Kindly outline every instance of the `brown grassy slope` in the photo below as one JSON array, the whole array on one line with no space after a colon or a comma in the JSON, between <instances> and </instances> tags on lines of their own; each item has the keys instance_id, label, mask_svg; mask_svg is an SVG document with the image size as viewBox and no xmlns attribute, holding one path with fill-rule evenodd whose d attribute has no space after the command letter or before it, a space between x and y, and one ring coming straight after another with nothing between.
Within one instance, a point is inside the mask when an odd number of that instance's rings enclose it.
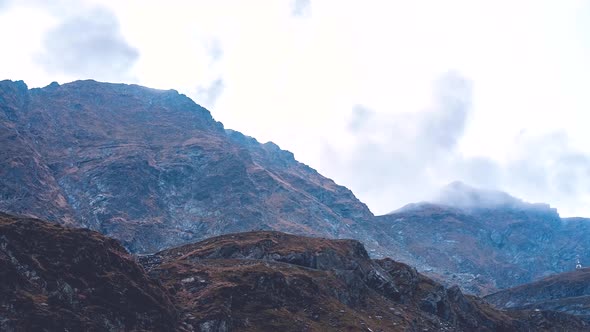
<instances>
[{"instance_id":1,"label":"brown grassy slope","mask_svg":"<svg viewBox=\"0 0 590 332\"><path fill-rule=\"evenodd\" d=\"M148 278L143 270L118 242L92 231L68 228L34 219L13 217L0 213L0 331L64 331L106 331L154 330L165 331L173 330L176 323L176 313L170 298L158 283Z\"/></svg>"},{"instance_id":2,"label":"brown grassy slope","mask_svg":"<svg viewBox=\"0 0 590 332\"><path fill-rule=\"evenodd\" d=\"M387 259L375 261L369 258L363 246L357 241L302 237L276 232L250 232L220 236L140 258L152 278L160 280L173 296L184 323L183 327L189 330L218 331L375 331L435 330L440 331L558 331L564 323L571 330L584 330L586 325L570 315L556 315L542 312L533 317L527 312L506 312L495 309L478 298L463 295L457 287L447 289L438 283L418 273L412 267Z\"/></svg>"}]
</instances>

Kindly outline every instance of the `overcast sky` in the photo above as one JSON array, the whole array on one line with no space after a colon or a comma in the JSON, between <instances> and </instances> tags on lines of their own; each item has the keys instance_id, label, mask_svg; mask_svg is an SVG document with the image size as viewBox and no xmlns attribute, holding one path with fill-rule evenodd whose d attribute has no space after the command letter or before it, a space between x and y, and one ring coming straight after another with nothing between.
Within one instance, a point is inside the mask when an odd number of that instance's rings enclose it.
<instances>
[{"instance_id":1,"label":"overcast sky","mask_svg":"<svg viewBox=\"0 0 590 332\"><path fill-rule=\"evenodd\" d=\"M590 216L590 19L590 0L438 1L356 0L180 1L118 0L96 1L0 0L0 79L24 80L31 88L88 78L104 81L136 83L156 88L176 89L206 107L227 127L255 137L260 141L272 141L295 153L296 158L350 189L377 214L391 212L406 203L431 199L442 185L458 180L480 187L503 190L528 201L545 202L557 207L563 216Z\"/></svg>"}]
</instances>

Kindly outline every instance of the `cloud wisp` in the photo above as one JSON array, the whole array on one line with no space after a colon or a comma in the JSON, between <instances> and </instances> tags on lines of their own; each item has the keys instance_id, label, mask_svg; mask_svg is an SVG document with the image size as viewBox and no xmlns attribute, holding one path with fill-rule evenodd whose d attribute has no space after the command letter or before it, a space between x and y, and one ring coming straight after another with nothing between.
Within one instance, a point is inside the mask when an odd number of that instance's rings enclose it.
<instances>
[{"instance_id":1,"label":"cloud wisp","mask_svg":"<svg viewBox=\"0 0 590 332\"><path fill-rule=\"evenodd\" d=\"M396 114L380 113L360 105L353 107L347 128L353 139L350 147L343 149L327 147L324 169L335 174L337 178L347 185L378 214L390 212L406 204L425 200L436 201L441 187L458 180L485 189L502 190L532 202L541 202L559 206L563 215L569 216L580 214L580 202L590 202L590 157L571 146L568 136L565 132L554 132L538 135L530 135L524 132L512 139L512 146L506 146L507 160L499 161L483 156L465 156L460 148L472 111L473 83L457 73L448 73L437 80L434 87L433 106L421 112ZM502 136L502 128L497 128L497 134Z\"/></svg>"},{"instance_id":2,"label":"cloud wisp","mask_svg":"<svg viewBox=\"0 0 590 332\"><path fill-rule=\"evenodd\" d=\"M197 88L196 96L196 100L203 106L207 108L212 108L215 104L215 103L222 93L224 89L224 80L220 78L215 80L209 85L205 87L201 86Z\"/></svg>"},{"instance_id":3,"label":"cloud wisp","mask_svg":"<svg viewBox=\"0 0 590 332\"><path fill-rule=\"evenodd\" d=\"M311 0L293 0L291 5L292 9L291 14L296 17L309 17L311 14Z\"/></svg>"},{"instance_id":4,"label":"cloud wisp","mask_svg":"<svg viewBox=\"0 0 590 332\"><path fill-rule=\"evenodd\" d=\"M114 14L105 8L95 8L74 16L65 18L58 26L46 33L43 42L44 49L35 59L51 74L64 74L76 77L84 77L102 80L119 80L130 72L133 65L139 57L139 51L127 43L120 32L118 20Z\"/></svg>"},{"instance_id":5,"label":"cloud wisp","mask_svg":"<svg viewBox=\"0 0 590 332\"><path fill-rule=\"evenodd\" d=\"M437 167L446 168L453 161L448 158L454 155L458 143L464 132L471 110L471 82L455 72L448 72L435 83L434 104L432 108L416 113L379 113L360 105L354 106L348 127L353 143L348 152L328 147L326 164L339 165L339 169L333 169L340 178L347 179L347 184L373 207L380 207L380 212L386 212L383 207L389 205L391 210L397 208L396 204L420 200L429 195L438 174Z\"/></svg>"}]
</instances>

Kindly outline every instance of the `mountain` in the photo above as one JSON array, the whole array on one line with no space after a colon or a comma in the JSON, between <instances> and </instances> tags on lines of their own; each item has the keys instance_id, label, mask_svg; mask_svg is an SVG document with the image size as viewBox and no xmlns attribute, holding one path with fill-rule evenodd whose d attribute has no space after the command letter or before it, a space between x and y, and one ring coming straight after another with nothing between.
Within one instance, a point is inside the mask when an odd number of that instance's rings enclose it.
<instances>
[{"instance_id":1,"label":"mountain","mask_svg":"<svg viewBox=\"0 0 590 332\"><path fill-rule=\"evenodd\" d=\"M117 239L128 251L145 254L223 234L246 231L271 230L303 235L336 238L353 238L363 242L372 256L377 258L390 257L410 265L447 286L458 285L467 293L483 295L574 269L575 256L590 257L590 220L579 218L562 219L549 205L528 203L502 192L473 188L459 182L448 185L433 202L412 204L387 215L376 217L351 191L296 160L293 154L271 142L265 143L224 127L208 111L174 90L157 90L135 85L102 83L90 80L30 89L21 81L0 81L0 211L44 219L64 225L88 228Z\"/></svg>"},{"instance_id":2,"label":"mountain","mask_svg":"<svg viewBox=\"0 0 590 332\"><path fill-rule=\"evenodd\" d=\"M579 270L553 275L531 283L500 291L485 297L487 301L501 308L510 309L531 309L550 310L564 312L579 316L587 321L590 321L590 268L584 268Z\"/></svg>"},{"instance_id":3,"label":"mountain","mask_svg":"<svg viewBox=\"0 0 590 332\"><path fill-rule=\"evenodd\" d=\"M458 284L469 293L488 294L497 290L523 284L551 274L574 270L576 256L590 257L590 220L581 218L561 219L556 210L545 204L530 204L500 192L476 189L460 183L453 183L443 190L436 203L424 203L412 204L387 215L376 217L372 226L383 231L375 237L382 247L399 248L403 261L415 266L432 277L450 284Z\"/></svg>"},{"instance_id":4,"label":"mountain","mask_svg":"<svg viewBox=\"0 0 590 332\"><path fill-rule=\"evenodd\" d=\"M0 219L0 275L3 281L0 287L0 328L4 331L36 330L181 331L416 331L432 330L445 331L560 331L581 331L589 329L587 323L571 315L546 311L503 311L495 309L479 298L463 295L457 287L447 289L408 266L388 259L372 260L358 241L302 237L271 231L262 231L224 235L149 255L141 255L136 259L114 240L93 231L69 228L35 219L17 217L1 214Z\"/></svg>"},{"instance_id":5,"label":"mountain","mask_svg":"<svg viewBox=\"0 0 590 332\"><path fill-rule=\"evenodd\" d=\"M292 153L282 150L273 143L260 144L254 139L223 128L222 124L213 119L208 111L174 90L162 91L134 85L100 83L89 80L60 85L55 82L44 88L28 89L24 82L0 81L0 211L23 214L56 222L90 228L117 239L134 252L153 252L176 245L225 233L260 229L277 230L298 234L344 237L363 236L361 224L373 217L372 212L347 189L322 176L313 169L296 161Z\"/></svg>"}]
</instances>

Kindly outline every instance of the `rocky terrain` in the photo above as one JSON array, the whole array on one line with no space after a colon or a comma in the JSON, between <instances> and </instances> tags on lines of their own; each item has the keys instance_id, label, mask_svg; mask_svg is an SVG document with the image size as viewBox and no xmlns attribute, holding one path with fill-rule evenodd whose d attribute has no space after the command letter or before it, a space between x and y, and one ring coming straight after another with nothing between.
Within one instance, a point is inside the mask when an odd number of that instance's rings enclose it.
<instances>
[{"instance_id":1,"label":"rocky terrain","mask_svg":"<svg viewBox=\"0 0 590 332\"><path fill-rule=\"evenodd\" d=\"M300 237L277 232L261 231L226 235L137 258L144 268L114 240L92 231L68 228L39 220L0 215L0 271L3 283L0 289L0 327L2 331L41 330L50 331L67 330L126 331L130 330L187 331L472 331L583 331L589 327L585 322L569 314L541 311L500 311L475 297L463 295L457 287L447 289L408 266L388 259L372 260L358 241Z\"/></svg>"},{"instance_id":2,"label":"rocky terrain","mask_svg":"<svg viewBox=\"0 0 590 332\"><path fill-rule=\"evenodd\" d=\"M584 261L590 256L590 220L581 218L562 219L555 210L544 204L530 204L500 192L480 190L458 183L449 185L434 202L413 204L384 216L376 216L346 188L323 176L271 142L261 144L253 138L225 128L213 119L208 111L174 90L156 90L134 85L101 83L90 80L30 89L21 81L0 81L0 211L44 219L61 224L96 230L118 240L131 252L145 254L227 233L260 230L273 230L302 235L357 239L365 244L371 256L377 258L390 257L409 264L448 286L457 284L467 293L483 295L573 269L576 255Z\"/></svg>"},{"instance_id":3,"label":"rocky terrain","mask_svg":"<svg viewBox=\"0 0 590 332\"><path fill-rule=\"evenodd\" d=\"M486 300L500 308L511 309L531 309L550 310L570 313L586 320L590 322L590 269L586 268L578 270L550 276L535 282L504 290L499 292L485 297Z\"/></svg>"},{"instance_id":4,"label":"rocky terrain","mask_svg":"<svg viewBox=\"0 0 590 332\"><path fill-rule=\"evenodd\" d=\"M18 218L0 213L0 331L118 331L129 330L172 331L177 321L177 314L166 290L155 281L147 277L141 267L136 264L135 260L117 241L88 230L72 229L30 218Z\"/></svg>"},{"instance_id":5,"label":"rocky terrain","mask_svg":"<svg viewBox=\"0 0 590 332\"><path fill-rule=\"evenodd\" d=\"M339 237L363 233L358 225L373 216L366 206L355 198L349 190L320 175L314 170L296 161L292 154L271 143L262 144L237 132L227 131L204 109L185 96L173 91L156 90L133 85L100 83L93 81L79 81L62 85L55 83L41 89L28 89L23 82L1 81L0 89L0 211L24 214L66 224L74 224L96 230L120 240L125 247L135 252L153 252L179 244L229 232L263 229L286 231L290 233Z\"/></svg>"},{"instance_id":6,"label":"rocky terrain","mask_svg":"<svg viewBox=\"0 0 590 332\"><path fill-rule=\"evenodd\" d=\"M581 218L561 219L557 211L544 204L528 204L501 192L480 191L459 183L454 183L444 192L440 202L412 204L390 214L376 217L373 226L383 231L375 235L382 246L400 248L399 257L435 279L451 284L459 284L467 292L477 294L488 294L497 290L527 283L548 275L574 270L576 256L590 257L590 220Z\"/></svg>"}]
</instances>

